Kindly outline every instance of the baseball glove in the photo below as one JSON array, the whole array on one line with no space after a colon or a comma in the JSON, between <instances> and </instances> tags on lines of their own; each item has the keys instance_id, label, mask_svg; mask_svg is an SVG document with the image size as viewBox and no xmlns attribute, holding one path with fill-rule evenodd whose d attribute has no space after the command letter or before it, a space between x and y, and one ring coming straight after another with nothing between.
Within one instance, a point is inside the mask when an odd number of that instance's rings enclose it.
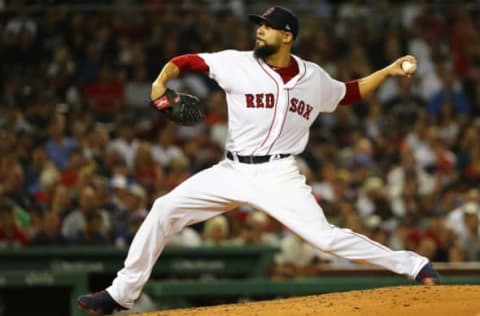
<instances>
[{"instance_id":1,"label":"baseball glove","mask_svg":"<svg viewBox=\"0 0 480 316\"><path fill-rule=\"evenodd\" d=\"M179 93L171 89L167 89L165 93L160 97L150 102L152 105L169 119L180 125L191 126L203 121L204 117L204 109L198 97L183 93Z\"/></svg>"}]
</instances>

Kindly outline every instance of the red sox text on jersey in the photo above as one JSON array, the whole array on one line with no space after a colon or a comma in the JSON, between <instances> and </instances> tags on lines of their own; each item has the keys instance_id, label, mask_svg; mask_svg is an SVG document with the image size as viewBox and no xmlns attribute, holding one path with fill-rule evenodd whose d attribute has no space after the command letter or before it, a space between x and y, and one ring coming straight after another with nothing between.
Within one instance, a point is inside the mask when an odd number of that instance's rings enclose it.
<instances>
[{"instance_id":1,"label":"red sox text on jersey","mask_svg":"<svg viewBox=\"0 0 480 316\"><path fill-rule=\"evenodd\" d=\"M247 108L273 108L275 103L274 95L271 93L259 93L255 94L245 94L245 100ZM313 107L302 100L296 98L292 98L290 101L289 111L296 113L304 118L308 120L313 109Z\"/></svg>"}]
</instances>

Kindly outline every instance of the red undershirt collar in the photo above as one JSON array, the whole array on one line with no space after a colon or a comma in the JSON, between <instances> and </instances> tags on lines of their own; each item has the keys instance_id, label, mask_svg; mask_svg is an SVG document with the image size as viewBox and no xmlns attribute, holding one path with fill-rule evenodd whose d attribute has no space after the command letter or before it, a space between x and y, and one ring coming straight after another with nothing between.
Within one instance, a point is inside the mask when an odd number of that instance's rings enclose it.
<instances>
[{"instance_id":1,"label":"red undershirt collar","mask_svg":"<svg viewBox=\"0 0 480 316\"><path fill-rule=\"evenodd\" d=\"M293 56L290 56L290 64L289 66L280 68L281 67L268 66L278 73L281 77L284 83L286 83L292 78L299 73L299 68L297 62Z\"/></svg>"}]
</instances>

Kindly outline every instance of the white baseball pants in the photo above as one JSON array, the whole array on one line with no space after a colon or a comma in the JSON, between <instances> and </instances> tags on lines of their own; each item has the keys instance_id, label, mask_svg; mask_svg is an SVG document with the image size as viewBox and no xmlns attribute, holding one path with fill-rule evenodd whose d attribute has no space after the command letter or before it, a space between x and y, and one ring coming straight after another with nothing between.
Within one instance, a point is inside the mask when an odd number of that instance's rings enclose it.
<instances>
[{"instance_id":1,"label":"white baseball pants","mask_svg":"<svg viewBox=\"0 0 480 316\"><path fill-rule=\"evenodd\" d=\"M336 227L328 223L321 208L312 196L310 187L306 185L304 176L300 174L296 161L292 156L260 164L246 164L226 159L213 166L192 176L169 193L157 199L154 203L148 215L134 237L123 267L118 273L111 286L106 289L112 297L124 307L131 308L141 293L143 287L149 278L153 267L170 236L180 231L185 226L206 220L243 204L248 204L269 214L317 248L344 258L378 265L396 273L405 275L413 279L429 260L411 251L394 251L384 246L350 230Z\"/></svg>"}]
</instances>

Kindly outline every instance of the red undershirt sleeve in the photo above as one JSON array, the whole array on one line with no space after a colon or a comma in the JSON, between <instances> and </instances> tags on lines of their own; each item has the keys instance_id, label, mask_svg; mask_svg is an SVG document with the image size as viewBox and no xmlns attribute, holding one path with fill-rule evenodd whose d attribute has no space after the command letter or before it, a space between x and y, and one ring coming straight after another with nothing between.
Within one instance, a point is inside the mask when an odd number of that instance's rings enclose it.
<instances>
[{"instance_id":1,"label":"red undershirt sleeve","mask_svg":"<svg viewBox=\"0 0 480 316\"><path fill-rule=\"evenodd\" d=\"M203 59L196 54L185 54L174 57L169 61L173 63L178 67L180 71L180 75L187 71L204 72L208 72L209 68Z\"/></svg>"},{"instance_id":2,"label":"red undershirt sleeve","mask_svg":"<svg viewBox=\"0 0 480 316\"><path fill-rule=\"evenodd\" d=\"M355 103L361 100L362 98L360 94L359 85L359 84L358 80L352 80L354 81L349 81L345 83L346 87L346 92L344 97L343 98L340 102L341 105L347 105Z\"/></svg>"}]
</instances>

